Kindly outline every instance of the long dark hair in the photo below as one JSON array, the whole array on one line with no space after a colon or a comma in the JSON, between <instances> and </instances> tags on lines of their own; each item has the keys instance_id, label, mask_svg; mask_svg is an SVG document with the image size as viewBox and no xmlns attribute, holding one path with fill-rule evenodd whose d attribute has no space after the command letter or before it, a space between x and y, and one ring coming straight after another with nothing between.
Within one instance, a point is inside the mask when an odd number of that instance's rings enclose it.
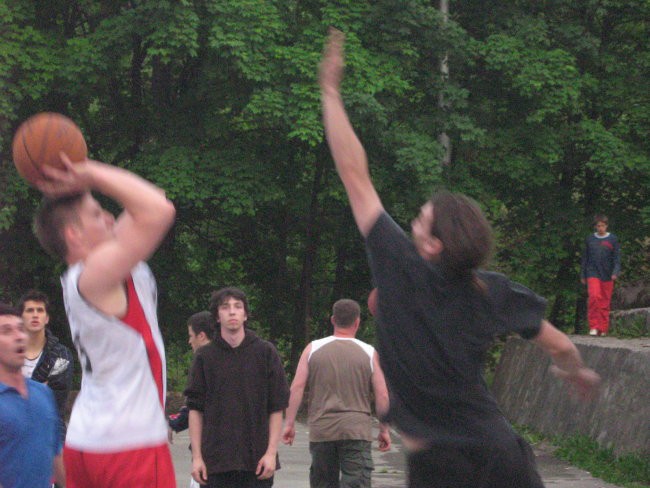
<instances>
[{"instance_id":1,"label":"long dark hair","mask_svg":"<svg viewBox=\"0 0 650 488\"><path fill-rule=\"evenodd\" d=\"M433 213L434 217L431 230L431 234L442 242L443 248L440 258L441 266L450 277L472 277L477 268L487 263L491 255L493 246L493 236L491 227L479 206L474 200L464 195L445 191L435 193L430 200L433 206Z\"/></svg>"}]
</instances>

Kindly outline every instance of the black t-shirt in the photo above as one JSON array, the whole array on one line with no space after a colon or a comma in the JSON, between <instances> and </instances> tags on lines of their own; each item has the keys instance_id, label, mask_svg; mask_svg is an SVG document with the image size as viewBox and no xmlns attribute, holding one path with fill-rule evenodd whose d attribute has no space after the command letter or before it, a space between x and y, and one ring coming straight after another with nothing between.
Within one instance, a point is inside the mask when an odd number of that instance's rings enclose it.
<instances>
[{"instance_id":1,"label":"black t-shirt","mask_svg":"<svg viewBox=\"0 0 650 488\"><path fill-rule=\"evenodd\" d=\"M409 238L387 213L382 213L366 238L369 262L378 293L377 335L379 356L392 398L388 419L406 433L439 445L464 445L498 441L500 434L511 435L511 429L501 414L482 377L485 354L496 335L514 331L525 338L532 338L538 333L545 310L546 300L498 273L479 271L477 275L485 286L483 290L473 284L470 278L449 280L440 267L422 258Z\"/></svg>"},{"instance_id":2,"label":"black t-shirt","mask_svg":"<svg viewBox=\"0 0 650 488\"><path fill-rule=\"evenodd\" d=\"M260 339L252 330L246 330L245 338L238 347L233 348L219 335L209 344L199 349L196 353L185 392L188 409L203 412L202 454L209 475L229 471L255 471L258 463L268 447L270 413L284 410L288 406L289 388L281 361L276 349L270 342Z\"/></svg>"}]
</instances>

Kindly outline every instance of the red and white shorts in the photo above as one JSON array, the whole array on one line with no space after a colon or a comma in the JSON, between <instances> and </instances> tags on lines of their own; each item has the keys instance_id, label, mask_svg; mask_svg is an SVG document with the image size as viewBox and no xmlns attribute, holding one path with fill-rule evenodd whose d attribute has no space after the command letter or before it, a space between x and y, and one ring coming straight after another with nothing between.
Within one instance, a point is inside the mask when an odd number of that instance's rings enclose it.
<instances>
[{"instance_id":1,"label":"red and white shorts","mask_svg":"<svg viewBox=\"0 0 650 488\"><path fill-rule=\"evenodd\" d=\"M66 488L177 488L173 465L168 445L164 444L159 446L108 453L95 453L80 451L65 446L63 455L66 472Z\"/></svg>"}]
</instances>

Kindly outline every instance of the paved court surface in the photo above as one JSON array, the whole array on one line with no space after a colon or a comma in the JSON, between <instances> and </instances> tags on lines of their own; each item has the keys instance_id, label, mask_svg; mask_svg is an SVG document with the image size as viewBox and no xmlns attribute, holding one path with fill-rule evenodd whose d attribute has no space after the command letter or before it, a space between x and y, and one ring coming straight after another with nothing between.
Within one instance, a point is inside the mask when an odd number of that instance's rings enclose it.
<instances>
[{"instance_id":1,"label":"paved court surface","mask_svg":"<svg viewBox=\"0 0 650 488\"><path fill-rule=\"evenodd\" d=\"M308 445L308 430L306 424L296 423L296 438L293 446L280 445L279 451L282 468L276 474L274 488L309 488L308 475L310 460ZM617 488L616 486L592 477L588 472L581 470L553 457L548 447L543 446L535 449L539 470L547 488ZM373 458L375 466L372 480L374 488L406 487L406 479L403 447L398 436L392 433L393 446L390 452L382 453L376 449L376 441L373 445ZM189 439L187 431L174 435L174 442L171 447L175 468L178 488L189 488L191 457L188 449Z\"/></svg>"}]
</instances>

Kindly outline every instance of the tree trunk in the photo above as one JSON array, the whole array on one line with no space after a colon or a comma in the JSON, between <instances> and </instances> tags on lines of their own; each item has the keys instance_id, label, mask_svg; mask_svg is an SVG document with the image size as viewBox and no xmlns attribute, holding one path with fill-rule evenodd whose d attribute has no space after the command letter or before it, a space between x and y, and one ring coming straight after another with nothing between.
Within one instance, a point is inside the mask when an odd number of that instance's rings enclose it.
<instances>
[{"instance_id":1,"label":"tree trunk","mask_svg":"<svg viewBox=\"0 0 650 488\"><path fill-rule=\"evenodd\" d=\"M438 137L438 141L443 148L442 165L447 167L451 162L451 141L447 133L443 130ZM447 53L445 53L440 63L440 74L444 84L446 84L449 76L448 57ZM448 0L440 0L440 4L439 8L443 16L443 22L447 24L448 18ZM438 98L438 105L442 112L443 113L447 113L450 105L445 101L443 93L441 92Z\"/></svg>"},{"instance_id":2,"label":"tree trunk","mask_svg":"<svg viewBox=\"0 0 650 488\"><path fill-rule=\"evenodd\" d=\"M321 188L326 157L322 155L318 160L313 179L310 204L305 233L305 249L303 257L302 269L299 286L298 295L295 303L296 308L293 322L294 326L291 351L290 370L294 371L297 366L302 350L311 337L310 325L312 313L312 306L311 293L315 262L321 230L320 225L320 211L318 198Z\"/></svg>"}]
</instances>

